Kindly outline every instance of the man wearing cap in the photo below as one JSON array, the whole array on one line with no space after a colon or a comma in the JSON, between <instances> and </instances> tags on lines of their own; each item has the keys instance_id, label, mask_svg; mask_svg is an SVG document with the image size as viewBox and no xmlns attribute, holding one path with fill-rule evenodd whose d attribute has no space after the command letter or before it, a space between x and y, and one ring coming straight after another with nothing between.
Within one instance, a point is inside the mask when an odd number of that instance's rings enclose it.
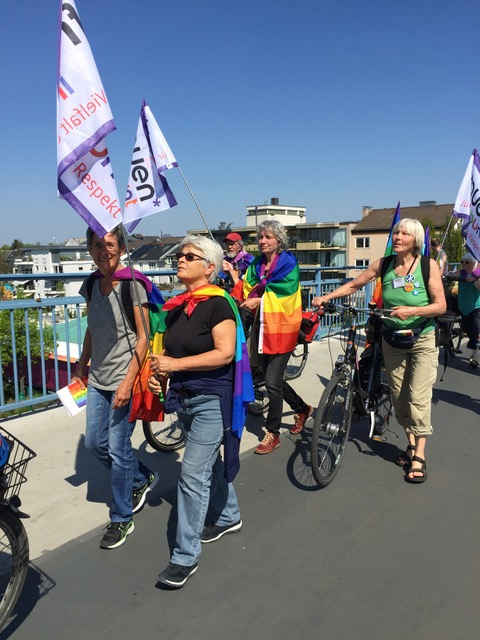
<instances>
[{"instance_id":1,"label":"man wearing cap","mask_svg":"<svg viewBox=\"0 0 480 640\"><path fill-rule=\"evenodd\" d=\"M219 275L224 281L225 288L231 290L240 279L242 279L248 267L255 257L243 250L244 244L240 235L235 232L230 232L223 240L226 252L224 257L222 270Z\"/></svg>"}]
</instances>

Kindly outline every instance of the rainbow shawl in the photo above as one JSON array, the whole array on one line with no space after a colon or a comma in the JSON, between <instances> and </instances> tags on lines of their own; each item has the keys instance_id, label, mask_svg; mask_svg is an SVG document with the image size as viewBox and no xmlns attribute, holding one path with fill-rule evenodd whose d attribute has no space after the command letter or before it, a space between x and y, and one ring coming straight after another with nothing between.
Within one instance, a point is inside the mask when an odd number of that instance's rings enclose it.
<instances>
[{"instance_id":1,"label":"rainbow shawl","mask_svg":"<svg viewBox=\"0 0 480 640\"><path fill-rule=\"evenodd\" d=\"M262 280L267 280L260 306L260 328L258 352L268 354L287 353L295 349L302 318L302 305L298 263L292 252L284 251L278 255L278 261L269 271L266 276L261 276L262 266L265 260L263 255L256 258L249 267L243 281L242 300L247 299L254 289Z\"/></svg>"},{"instance_id":2,"label":"rainbow shawl","mask_svg":"<svg viewBox=\"0 0 480 640\"><path fill-rule=\"evenodd\" d=\"M147 382L150 375L150 361L147 357L135 380L132 391L132 400L129 421L133 422L138 419L149 421L163 421L163 406L159 401L158 396L151 393L148 389ZM139 271L134 270L136 282L141 282L146 291L149 308L150 330L150 343L152 351L159 354L163 349L163 335L165 330L164 317L161 311L164 300L162 294L152 281ZM127 267L116 271L113 277L119 280L132 280L131 269ZM101 277L102 273L98 270L92 273L96 277Z\"/></svg>"},{"instance_id":3,"label":"rainbow shawl","mask_svg":"<svg viewBox=\"0 0 480 640\"><path fill-rule=\"evenodd\" d=\"M240 440L246 420L246 411L248 404L254 400L254 391L247 347L243 328L237 306L229 294L216 285L204 285L191 292L181 294L167 301L163 307L163 311L165 312L187 303L187 313L191 313L196 305L202 301L213 296L221 296L227 300L235 315L236 329L236 344L234 360L234 379L231 424L224 425L226 430L231 428L231 433Z\"/></svg>"}]
</instances>

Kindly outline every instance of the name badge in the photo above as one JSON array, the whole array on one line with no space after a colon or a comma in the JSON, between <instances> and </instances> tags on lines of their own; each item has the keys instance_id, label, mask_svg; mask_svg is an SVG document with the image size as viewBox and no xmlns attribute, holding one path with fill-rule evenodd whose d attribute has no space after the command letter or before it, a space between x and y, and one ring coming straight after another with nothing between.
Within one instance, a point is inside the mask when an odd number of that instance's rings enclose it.
<instances>
[{"instance_id":1,"label":"name badge","mask_svg":"<svg viewBox=\"0 0 480 640\"><path fill-rule=\"evenodd\" d=\"M392 281L392 286L394 289L399 288L403 288L405 285L405 278L403 277L397 277L399 278L394 278Z\"/></svg>"}]
</instances>

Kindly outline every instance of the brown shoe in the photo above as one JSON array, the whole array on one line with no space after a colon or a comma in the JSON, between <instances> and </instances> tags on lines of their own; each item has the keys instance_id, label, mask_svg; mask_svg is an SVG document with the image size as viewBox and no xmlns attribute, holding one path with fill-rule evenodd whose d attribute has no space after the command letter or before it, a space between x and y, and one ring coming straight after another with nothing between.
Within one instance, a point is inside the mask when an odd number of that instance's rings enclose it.
<instances>
[{"instance_id":1,"label":"brown shoe","mask_svg":"<svg viewBox=\"0 0 480 640\"><path fill-rule=\"evenodd\" d=\"M308 418L312 415L313 411L313 407L307 404L307 410L302 413L295 414L294 419L294 426L290 430L290 434L295 435L301 433Z\"/></svg>"},{"instance_id":2,"label":"brown shoe","mask_svg":"<svg viewBox=\"0 0 480 640\"><path fill-rule=\"evenodd\" d=\"M267 454L272 452L272 451L280 446L280 437L274 433L270 432L267 432L263 440L257 447L254 451L254 453L261 454Z\"/></svg>"}]
</instances>

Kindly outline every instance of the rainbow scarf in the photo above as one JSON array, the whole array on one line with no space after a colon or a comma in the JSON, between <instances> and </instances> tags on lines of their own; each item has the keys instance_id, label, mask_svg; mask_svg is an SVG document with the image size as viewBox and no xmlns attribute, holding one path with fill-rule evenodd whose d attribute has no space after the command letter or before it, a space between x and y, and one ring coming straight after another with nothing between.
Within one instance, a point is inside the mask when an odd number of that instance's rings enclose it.
<instances>
[{"instance_id":1,"label":"rainbow scarf","mask_svg":"<svg viewBox=\"0 0 480 640\"><path fill-rule=\"evenodd\" d=\"M247 299L252 291L261 281L266 282L264 293L261 298L260 315L259 353L274 354L288 353L295 348L302 318L302 305L298 263L292 252L284 251L278 255L278 260L268 272L266 276L262 276L262 269L265 259L263 255L256 258L249 267L242 283L241 300Z\"/></svg>"},{"instance_id":2,"label":"rainbow scarf","mask_svg":"<svg viewBox=\"0 0 480 640\"><path fill-rule=\"evenodd\" d=\"M150 362L147 357L133 384L131 408L128 420L132 422L138 419L149 421L163 421L163 406L159 401L158 397L150 392L147 385L148 378L151 374L150 367ZM150 344L153 352L159 353L163 350L164 316L161 311L164 300L162 294L152 281L139 271L134 270L135 280L142 283L146 291L149 308L150 332ZM132 280L131 268L126 267L115 272L112 277L118 280ZM101 271L97 270L91 274L96 277L102 277Z\"/></svg>"},{"instance_id":3,"label":"rainbow scarf","mask_svg":"<svg viewBox=\"0 0 480 640\"><path fill-rule=\"evenodd\" d=\"M200 287L191 292L181 294L167 301L162 308L164 313L186 303L187 307L187 313L190 315L197 304L213 296L221 296L227 300L235 315L236 331L236 344L234 360L234 381L231 425L224 425L227 430L230 426L233 435L240 439L244 428L246 417L246 411L248 404L254 400L254 392L251 372L245 336L239 313L236 304L229 294L218 286L209 284Z\"/></svg>"}]
</instances>

